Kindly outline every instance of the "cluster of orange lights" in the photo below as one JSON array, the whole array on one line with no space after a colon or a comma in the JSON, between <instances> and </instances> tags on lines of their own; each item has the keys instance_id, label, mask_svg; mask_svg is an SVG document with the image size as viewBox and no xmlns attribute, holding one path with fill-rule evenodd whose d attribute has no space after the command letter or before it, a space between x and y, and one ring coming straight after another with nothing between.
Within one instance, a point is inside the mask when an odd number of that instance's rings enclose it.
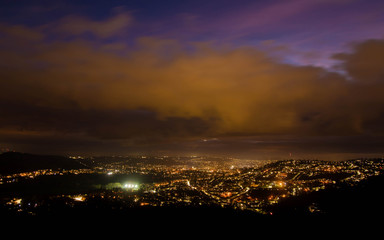
<instances>
[{"instance_id":1,"label":"cluster of orange lights","mask_svg":"<svg viewBox=\"0 0 384 240\"><path fill-rule=\"evenodd\" d=\"M224 198L228 198L232 196L232 193L230 192L224 192L219 195Z\"/></svg>"}]
</instances>

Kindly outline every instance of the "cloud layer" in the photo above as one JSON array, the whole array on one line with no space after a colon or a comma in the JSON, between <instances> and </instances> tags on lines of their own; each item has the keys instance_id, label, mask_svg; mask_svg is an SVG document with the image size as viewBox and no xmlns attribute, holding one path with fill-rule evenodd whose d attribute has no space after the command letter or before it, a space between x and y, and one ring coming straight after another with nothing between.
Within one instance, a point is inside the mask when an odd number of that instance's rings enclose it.
<instances>
[{"instance_id":1,"label":"cloud layer","mask_svg":"<svg viewBox=\"0 0 384 240\"><path fill-rule=\"evenodd\" d=\"M339 66L348 76L332 73L323 68L311 66L296 66L282 63L265 52L251 47L218 46L207 42L185 44L173 39L150 37L138 37L132 46L121 40L103 41L127 32L132 23L132 17L127 13L121 13L104 21L98 21L72 16L66 17L50 25L31 27L20 25L1 24L0 93L0 133L30 133L58 135L62 134L79 135L95 139L126 139L135 144L170 141L176 139L188 139L223 136L287 135L310 136L336 135L340 136L357 135L382 135L384 131L383 119L384 115L384 40L370 40L355 45L352 53L337 53L333 58L341 62Z\"/></svg>"}]
</instances>

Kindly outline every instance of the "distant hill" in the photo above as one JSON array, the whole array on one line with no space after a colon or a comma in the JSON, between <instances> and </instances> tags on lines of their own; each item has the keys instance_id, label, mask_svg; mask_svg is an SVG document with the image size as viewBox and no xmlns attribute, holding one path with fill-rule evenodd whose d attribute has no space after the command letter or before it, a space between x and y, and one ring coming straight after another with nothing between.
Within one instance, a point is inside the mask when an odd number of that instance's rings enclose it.
<instances>
[{"instance_id":1,"label":"distant hill","mask_svg":"<svg viewBox=\"0 0 384 240\"><path fill-rule=\"evenodd\" d=\"M60 169L75 169L84 168L84 165L78 162L77 160L61 156L39 155L30 154L26 153L12 152L7 152L0 155L0 174L11 174L15 173L32 171L42 169L51 169L55 170Z\"/></svg>"}]
</instances>

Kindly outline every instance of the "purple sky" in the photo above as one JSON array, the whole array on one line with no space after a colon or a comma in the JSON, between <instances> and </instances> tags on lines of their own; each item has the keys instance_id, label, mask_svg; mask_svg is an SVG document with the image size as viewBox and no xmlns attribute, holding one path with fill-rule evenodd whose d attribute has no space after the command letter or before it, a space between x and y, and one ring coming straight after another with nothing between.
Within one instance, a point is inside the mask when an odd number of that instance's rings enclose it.
<instances>
[{"instance_id":1,"label":"purple sky","mask_svg":"<svg viewBox=\"0 0 384 240\"><path fill-rule=\"evenodd\" d=\"M265 47L265 43L269 44L269 48L275 47L284 60L296 64L313 64L328 67L333 61L328 59L332 54L348 50L351 43L363 41L369 39L379 39L384 37L384 16L382 12L384 2L377 0L300 0L248 1L244 0L236 1L169 1L70 1L6 1L1 10L2 16L0 20L3 24L15 24L40 27L58 22L71 17L76 17L95 22L104 22L113 19L121 11L130 15L130 23L118 29L128 33L111 35L107 40L111 42L129 42L141 37L152 36L168 39L176 39L183 43L209 41L218 44L231 44L235 46L248 45L258 47Z\"/></svg>"}]
</instances>

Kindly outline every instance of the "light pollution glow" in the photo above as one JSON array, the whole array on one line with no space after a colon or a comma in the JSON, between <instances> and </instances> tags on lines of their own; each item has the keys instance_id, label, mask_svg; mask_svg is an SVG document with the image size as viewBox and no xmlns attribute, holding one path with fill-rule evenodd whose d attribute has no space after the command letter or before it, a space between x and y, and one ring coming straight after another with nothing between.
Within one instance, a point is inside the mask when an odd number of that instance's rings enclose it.
<instances>
[{"instance_id":1,"label":"light pollution glow","mask_svg":"<svg viewBox=\"0 0 384 240\"><path fill-rule=\"evenodd\" d=\"M227 23L236 39L232 39L219 25L224 21L220 14L207 25L201 24L192 15L183 15L184 20L189 16L190 32L176 33L180 26L154 34L144 33L132 12L120 8L106 18L97 19L86 16L68 14L44 24L30 25L3 21L0 25L1 34L0 87L3 91L0 97L0 146L25 151L40 152L46 150L59 153L159 152L182 151L198 153L225 152L245 152L262 157L286 155L294 151L316 156L316 152L352 155L356 152L381 154L383 145L384 89L384 40L364 38L356 33L350 35L350 41L357 40L348 50L335 47L348 40L335 37L336 44L323 51L334 51L326 58L334 64L330 67L322 58L314 65L314 51L310 61L299 64L287 60L305 56L292 50L297 44L286 39L286 35L275 36L284 25L289 30L288 22L296 22L295 17L307 18L326 34L334 31L329 20L320 23L308 16L304 11L323 11L327 8L336 9L347 4L340 1L336 4L289 0L294 8L274 19L266 13L278 12L290 4L284 1L268 5L252 15L252 11L237 20L239 24ZM273 39L260 39L261 45L250 45L250 31L257 30L254 34L267 35L266 25L270 26ZM201 40L194 39L208 32L207 28L214 29L218 40L214 36ZM298 36L302 33L311 34L310 30L296 29L289 36ZM382 19L378 17L367 26L378 26ZM349 7L343 14L353 16L357 12ZM361 140L374 142L371 147L358 144ZM335 138L339 149L332 148ZM374 7L363 13L375 12ZM279 38L287 41L279 45ZM215 141L202 141L202 139L215 139ZM356 31L364 32L356 25ZM249 33L243 45L245 33ZM239 13L248 11L236 9ZM320 46L329 46L328 42Z\"/></svg>"}]
</instances>

